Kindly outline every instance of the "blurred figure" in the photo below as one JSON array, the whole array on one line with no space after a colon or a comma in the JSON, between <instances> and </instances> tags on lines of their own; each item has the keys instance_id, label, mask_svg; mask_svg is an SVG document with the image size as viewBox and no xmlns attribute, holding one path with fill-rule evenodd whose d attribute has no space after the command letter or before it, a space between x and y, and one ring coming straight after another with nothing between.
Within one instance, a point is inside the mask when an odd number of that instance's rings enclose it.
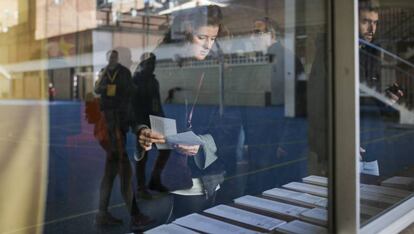
<instances>
[{"instance_id":1,"label":"blurred figure","mask_svg":"<svg viewBox=\"0 0 414 234\"><path fill-rule=\"evenodd\" d=\"M100 190L99 212L96 217L96 225L108 225L121 224L122 220L116 218L111 215L108 210L109 203L114 180L118 173L120 177L121 192L129 211L130 210L132 198L131 180L132 172L127 153L125 148L126 142L126 134L129 128L128 117L129 117L128 108L133 89L133 84L130 70L119 63L119 53L115 50L109 50L107 54L108 65L100 71L98 80L95 85L95 93L100 94L100 109L102 113L100 120L95 127L95 135L106 152L106 158L104 175L102 179ZM142 223L148 222L148 218L142 215L139 217Z\"/></svg>"},{"instance_id":2,"label":"blurred figure","mask_svg":"<svg viewBox=\"0 0 414 234\"><path fill-rule=\"evenodd\" d=\"M136 91L133 96L132 101L132 105L134 116L132 121L133 123L133 128L138 128L143 125L150 126L150 121L149 116L152 115L164 117L164 112L161 103L159 84L155 76L154 72L156 64L156 56L152 53L144 53L141 57L139 65L133 77L133 81L136 86ZM136 162L137 196L143 198L152 198L146 187L146 171L145 169L148 156L148 152L142 149L138 143L137 146L137 153L135 158ZM149 185L149 189L164 192L167 190L161 184L161 173L169 156L169 150L160 150L154 167Z\"/></svg>"},{"instance_id":3,"label":"blurred figure","mask_svg":"<svg viewBox=\"0 0 414 234\"><path fill-rule=\"evenodd\" d=\"M173 103L174 99L175 93L179 91L182 91L182 88L180 87L175 87L170 89L169 88L167 97L164 102L167 104L169 104Z\"/></svg>"},{"instance_id":4,"label":"blurred figure","mask_svg":"<svg viewBox=\"0 0 414 234\"><path fill-rule=\"evenodd\" d=\"M359 55L360 57L360 82L365 83L379 92L383 92L381 89L381 63L380 50L373 47L376 46L380 47L380 45L376 44L375 39L379 17L379 2L376 0L360 0L359 5L359 31L360 45L359 43L360 51ZM400 98L404 96L404 93L396 81L392 85L385 90L385 95L395 102L398 102Z\"/></svg>"},{"instance_id":5,"label":"blurred figure","mask_svg":"<svg viewBox=\"0 0 414 234\"><path fill-rule=\"evenodd\" d=\"M49 83L48 90L49 101L52 102L55 100L56 90L53 84L54 83Z\"/></svg>"},{"instance_id":6,"label":"blurred figure","mask_svg":"<svg viewBox=\"0 0 414 234\"><path fill-rule=\"evenodd\" d=\"M198 212L214 204L216 193L224 179L224 171L221 163L216 154L217 148L213 136L209 133L204 135L199 135L200 139L204 142L202 145L174 145L174 149L171 153L169 160L162 160L162 163L167 163L167 165L155 166L154 170L162 169L162 181L157 179L155 189L159 191L169 191L172 197L173 202L160 208L171 214L170 217L179 217L192 212ZM208 6L198 7L179 12L175 17L171 27L165 36L162 42L154 52L155 55L164 48L172 45L177 47L177 54L172 55L176 60L178 65L184 63L188 60L203 60L210 55L211 50L216 40L219 35L222 17L221 9L217 6L212 5ZM142 124L136 126L137 142L144 151L149 151L154 143L165 144L165 136L150 130L150 126ZM192 115L196 101L187 117L187 130L192 129ZM200 74L201 76L198 88L201 88L204 74Z\"/></svg>"},{"instance_id":7,"label":"blurred figure","mask_svg":"<svg viewBox=\"0 0 414 234\"><path fill-rule=\"evenodd\" d=\"M382 61L380 49L374 47L382 47L375 42L378 22L379 22L379 12L380 6L378 0L359 0L359 37L360 41L359 46L360 70L360 82L369 86L369 88L374 89L389 98L394 103L398 102L405 95L399 85L395 82L390 86L384 90L382 90L381 79L381 71ZM361 144L360 153L360 169L361 173L369 175L378 176L380 175L380 170L377 157L364 148L367 147ZM384 117L384 104L380 100L375 100L374 103L376 107L376 115L380 118ZM361 112L361 117L363 117L365 113ZM361 120L362 127L365 123ZM385 104L385 108L389 105Z\"/></svg>"}]
</instances>

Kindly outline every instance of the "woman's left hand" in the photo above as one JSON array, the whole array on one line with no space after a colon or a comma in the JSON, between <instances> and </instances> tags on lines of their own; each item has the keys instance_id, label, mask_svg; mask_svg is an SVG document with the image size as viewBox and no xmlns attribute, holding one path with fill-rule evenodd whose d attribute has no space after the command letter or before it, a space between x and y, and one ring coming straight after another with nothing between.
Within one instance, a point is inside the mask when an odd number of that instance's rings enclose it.
<instances>
[{"instance_id":1,"label":"woman's left hand","mask_svg":"<svg viewBox=\"0 0 414 234\"><path fill-rule=\"evenodd\" d=\"M197 154L199 150L200 146L201 145L185 145L177 144L179 145L174 145L174 148L181 153L188 156L193 156Z\"/></svg>"}]
</instances>

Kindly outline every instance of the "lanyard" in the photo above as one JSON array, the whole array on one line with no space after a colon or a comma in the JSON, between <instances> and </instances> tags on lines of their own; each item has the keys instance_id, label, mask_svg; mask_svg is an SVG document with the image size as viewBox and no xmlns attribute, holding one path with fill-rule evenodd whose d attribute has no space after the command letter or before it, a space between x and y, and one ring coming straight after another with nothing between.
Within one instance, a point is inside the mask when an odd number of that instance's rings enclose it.
<instances>
[{"instance_id":1,"label":"lanyard","mask_svg":"<svg viewBox=\"0 0 414 234\"><path fill-rule=\"evenodd\" d=\"M114 76L110 76L109 72L107 69L106 73L108 77L112 84L117 77L118 73L119 70L116 70L113 75Z\"/></svg>"},{"instance_id":2,"label":"lanyard","mask_svg":"<svg viewBox=\"0 0 414 234\"><path fill-rule=\"evenodd\" d=\"M197 103L199 95L203 81L204 77L204 72L203 72L200 78L197 91L196 96L191 109L190 113L188 114L187 121L187 125L188 129L191 129L192 127L192 119L195 106L196 102Z\"/></svg>"}]
</instances>

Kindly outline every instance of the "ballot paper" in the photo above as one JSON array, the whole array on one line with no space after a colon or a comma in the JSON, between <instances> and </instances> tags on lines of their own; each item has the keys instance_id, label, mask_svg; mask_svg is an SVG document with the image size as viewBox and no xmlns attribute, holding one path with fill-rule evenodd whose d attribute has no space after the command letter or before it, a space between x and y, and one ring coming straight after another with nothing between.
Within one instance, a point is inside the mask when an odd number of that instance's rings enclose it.
<instances>
[{"instance_id":1,"label":"ballot paper","mask_svg":"<svg viewBox=\"0 0 414 234\"><path fill-rule=\"evenodd\" d=\"M375 185L364 184L360 184L360 189L361 191L372 192L387 195L402 198L404 198L412 194L412 192L405 190L388 187L381 186Z\"/></svg>"},{"instance_id":2,"label":"ballot paper","mask_svg":"<svg viewBox=\"0 0 414 234\"><path fill-rule=\"evenodd\" d=\"M361 215L369 218L380 213L382 210L382 209L375 207L363 204L360 204L360 213Z\"/></svg>"},{"instance_id":3,"label":"ballot paper","mask_svg":"<svg viewBox=\"0 0 414 234\"><path fill-rule=\"evenodd\" d=\"M176 123L174 119L165 118L157 116L150 115L150 120L152 131L154 131L164 135L166 139L166 144L156 144L158 149L172 149L174 145L180 144L185 145L200 145L203 143L201 139L194 132L190 131L185 132L177 134Z\"/></svg>"},{"instance_id":4,"label":"ballot paper","mask_svg":"<svg viewBox=\"0 0 414 234\"><path fill-rule=\"evenodd\" d=\"M241 197L234 200L236 204L242 205L253 208L270 212L297 218L302 213L305 211L309 210L309 209L292 205L271 200L252 196L248 195Z\"/></svg>"},{"instance_id":5,"label":"ballot paper","mask_svg":"<svg viewBox=\"0 0 414 234\"><path fill-rule=\"evenodd\" d=\"M316 207L321 207L326 208L327 206L327 199L325 198L300 192L288 190L280 188L272 188L274 189L267 190L262 193L265 197L266 196L283 200L291 202L302 205L306 205Z\"/></svg>"},{"instance_id":6,"label":"ballot paper","mask_svg":"<svg viewBox=\"0 0 414 234\"><path fill-rule=\"evenodd\" d=\"M304 178L301 180L305 183L317 185L327 187L328 185L328 178L326 177L311 175L309 176Z\"/></svg>"},{"instance_id":7,"label":"ballot paper","mask_svg":"<svg viewBox=\"0 0 414 234\"><path fill-rule=\"evenodd\" d=\"M173 223L181 226L189 228L206 233L219 234L232 234L236 233L241 234L248 234L259 233L254 231L221 221L201 215L194 213L178 219L173 222Z\"/></svg>"},{"instance_id":8,"label":"ballot paper","mask_svg":"<svg viewBox=\"0 0 414 234\"><path fill-rule=\"evenodd\" d=\"M360 193L360 198L362 203L366 204L370 204L377 205L381 207L382 207L394 204L400 201L401 199L397 197L381 194L374 192L369 192L361 190Z\"/></svg>"},{"instance_id":9,"label":"ballot paper","mask_svg":"<svg viewBox=\"0 0 414 234\"><path fill-rule=\"evenodd\" d=\"M382 187L383 186L395 188L399 189L403 189L413 191L414 189L414 178L408 177L395 176L381 182Z\"/></svg>"},{"instance_id":10,"label":"ballot paper","mask_svg":"<svg viewBox=\"0 0 414 234\"><path fill-rule=\"evenodd\" d=\"M158 133L162 134L167 137L172 135L176 135L177 134L176 121L175 119L164 118L158 116L150 115L150 122L152 131L158 132ZM167 144L156 144L157 148L160 149L172 149L172 146L166 143Z\"/></svg>"},{"instance_id":11,"label":"ballot paper","mask_svg":"<svg viewBox=\"0 0 414 234\"><path fill-rule=\"evenodd\" d=\"M292 182L282 186L283 187L288 189L297 191L307 193L318 196L326 197L328 196L328 192L327 187L325 187L314 185L296 182Z\"/></svg>"},{"instance_id":12,"label":"ballot paper","mask_svg":"<svg viewBox=\"0 0 414 234\"><path fill-rule=\"evenodd\" d=\"M165 224L144 232L144 234L197 234L198 232L193 231L177 225L173 224Z\"/></svg>"},{"instance_id":13,"label":"ballot paper","mask_svg":"<svg viewBox=\"0 0 414 234\"><path fill-rule=\"evenodd\" d=\"M225 205L219 205L212 208L205 210L204 212L218 216L236 221L250 225L270 231L274 230L277 227L285 223L285 221L269 217L251 212Z\"/></svg>"},{"instance_id":14,"label":"ballot paper","mask_svg":"<svg viewBox=\"0 0 414 234\"><path fill-rule=\"evenodd\" d=\"M166 139L167 144L172 145L176 144L189 145L200 145L203 143L200 138L200 137L195 134L195 133L191 131L186 131L188 132L180 133L175 135L167 136Z\"/></svg>"},{"instance_id":15,"label":"ballot paper","mask_svg":"<svg viewBox=\"0 0 414 234\"><path fill-rule=\"evenodd\" d=\"M304 212L300 214L301 219L319 224L325 226L327 225L328 217L328 213L326 209L319 208L315 208Z\"/></svg>"},{"instance_id":16,"label":"ballot paper","mask_svg":"<svg viewBox=\"0 0 414 234\"><path fill-rule=\"evenodd\" d=\"M311 224L297 220L294 220L277 228L277 231L284 233L295 234L327 234L328 232L327 228L326 228L316 225Z\"/></svg>"}]
</instances>

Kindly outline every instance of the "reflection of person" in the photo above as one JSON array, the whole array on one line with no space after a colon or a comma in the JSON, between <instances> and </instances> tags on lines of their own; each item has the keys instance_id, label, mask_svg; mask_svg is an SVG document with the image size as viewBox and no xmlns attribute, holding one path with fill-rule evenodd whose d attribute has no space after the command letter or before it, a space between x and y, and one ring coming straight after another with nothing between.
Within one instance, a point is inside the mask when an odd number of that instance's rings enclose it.
<instances>
[{"instance_id":1,"label":"reflection of person","mask_svg":"<svg viewBox=\"0 0 414 234\"><path fill-rule=\"evenodd\" d=\"M145 124L146 126L150 126L149 115L161 116L165 116L162 108L159 88L159 84L154 73L156 62L156 56L152 53L144 53L141 57L141 61L133 77L133 81L136 86L136 91L135 91L132 99L133 117L133 128L137 127L140 124ZM150 195L146 189L145 169L148 156L148 152L142 150L142 148L138 146L136 161L137 193L138 197L149 197ZM165 191L166 189L162 187L160 178L162 170L169 156L169 150L160 150L154 168L149 185L149 188L153 190Z\"/></svg>"},{"instance_id":2,"label":"reflection of person","mask_svg":"<svg viewBox=\"0 0 414 234\"><path fill-rule=\"evenodd\" d=\"M360 43L360 81L366 83L370 86L377 89L379 92L381 89L381 81L380 77L381 73L381 64L380 51L377 49L364 43ZM359 5L359 38L367 43L375 44L375 36L379 19L379 3L375 0L360 0ZM386 95L394 101L398 101L404 94L399 85L395 82L393 85L385 90Z\"/></svg>"},{"instance_id":3,"label":"reflection of person","mask_svg":"<svg viewBox=\"0 0 414 234\"><path fill-rule=\"evenodd\" d=\"M283 46L280 41L270 19L266 17L264 18L256 19L254 23L253 33L263 35L268 33L268 42L265 44L267 49L267 54L271 56L272 68L271 82L272 100L272 104L280 104L284 103L284 85L286 62L290 60L292 61L293 70L295 71L295 80L303 80L305 76L303 64L297 56Z\"/></svg>"},{"instance_id":4,"label":"reflection of person","mask_svg":"<svg viewBox=\"0 0 414 234\"><path fill-rule=\"evenodd\" d=\"M49 97L49 101L52 102L54 101L56 93L56 90L53 84L54 83L49 83L48 91Z\"/></svg>"},{"instance_id":5,"label":"reflection of person","mask_svg":"<svg viewBox=\"0 0 414 234\"><path fill-rule=\"evenodd\" d=\"M99 73L99 78L95 85L95 93L100 94L100 109L103 114L99 123L98 121L99 134L95 133L107 154L104 175L101 182L100 192L99 211L96 217L96 224L101 225L121 224L122 220L116 218L111 215L108 210L109 203L114 180L118 173L120 177L121 192L129 210L130 209L132 200L131 179L132 173L129 161L125 147L126 141L126 134L128 130L128 107L133 86L130 70L118 63L119 55L117 50L110 50L107 54L108 65Z\"/></svg>"},{"instance_id":6,"label":"reflection of person","mask_svg":"<svg viewBox=\"0 0 414 234\"><path fill-rule=\"evenodd\" d=\"M212 136L208 134L199 136L204 143L203 145L175 145L172 154L175 154L169 158L168 163L163 172L163 176L162 185L172 193L174 198L174 203L173 207L179 208L183 213L177 213L179 210L173 209L175 216L180 216L186 213L201 211L214 202L216 191L223 180L223 172L219 170L219 165L215 163L217 158L216 153L217 149ZM200 60L204 60L209 54L219 34L222 16L221 9L217 6L212 5L205 7L198 7L185 11L181 12L175 17L171 28L158 48L158 51L169 44L179 45L182 50L179 56L183 58ZM165 136L153 131L147 125L141 125L136 128L138 143L145 151L151 150L153 143L165 143ZM188 117L188 122L191 123L192 112ZM181 23L185 23L185 27L182 27ZM199 81L202 82L202 75Z\"/></svg>"},{"instance_id":7,"label":"reflection of person","mask_svg":"<svg viewBox=\"0 0 414 234\"><path fill-rule=\"evenodd\" d=\"M359 32L360 44L359 48L360 66L360 82L365 83L371 88L375 89L379 92L383 93L394 102L397 102L404 94L400 87L396 82L384 91L381 90L381 62L380 51L372 46L371 45L379 47L375 42L375 38L377 29L377 25L379 21L379 3L375 0L359 0ZM361 173L378 176L380 172L376 156L372 153L366 152L363 145L360 150L361 156L360 155L361 165ZM378 108L378 117L381 113L381 109L384 104L379 101L375 101L375 103ZM363 120L360 124L364 125ZM364 117L362 113L360 117Z\"/></svg>"},{"instance_id":8,"label":"reflection of person","mask_svg":"<svg viewBox=\"0 0 414 234\"><path fill-rule=\"evenodd\" d=\"M175 93L182 90L182 88L180 87L175 87L170 89L169 88L167 97L164 102L167 104L169 104L173 103L175 95Z\"/></svg>"}]
</instances>

